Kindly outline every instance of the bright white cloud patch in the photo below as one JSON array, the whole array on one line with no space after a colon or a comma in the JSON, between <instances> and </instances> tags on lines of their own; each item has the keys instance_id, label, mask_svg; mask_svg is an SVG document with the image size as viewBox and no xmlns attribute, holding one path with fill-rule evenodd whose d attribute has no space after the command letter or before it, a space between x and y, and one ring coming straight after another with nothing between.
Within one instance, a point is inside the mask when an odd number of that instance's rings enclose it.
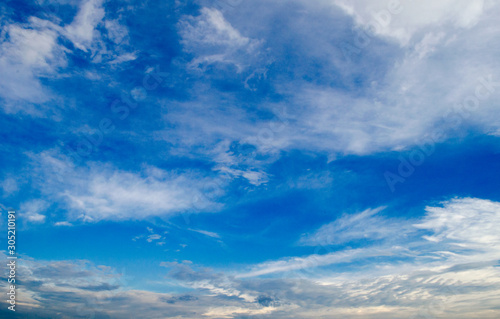
<instances>
[{"instance_id":1,"label":"bright white cloud patch","mask_svg":"<svg viewBox=\"0 0 500 319\"><path fill-rule=\"evenodd\" d=\"M20 208L20 212L23 217L28 221L32 223L41 223L45 222L46 217L47 209L50 205L47 201L37 199L39 200L34 200L24 203Z\"/></svg>"},{"instance_id":2,"label":"bright white cloud patch","mask_svg":"<svg viewBox=\"0 0 500 319\"><path fill-rule=\"evenodd\" d=\"M195 212L201 210L210 211L219 209L220 205L215 200L224 189L213 191L214 180L193 171L174 173L152 167L146 168L142 174L118 170L110 166L92 163L87 167L76 168L68 158L56 153L47 152L32 156L35 162L35 171L44 182L40 186L43 192L51 198L63 200L70 212L70 219L80 219L84 221L98 221L104 219L121 220L126 219L139 220L152 216L166 216L186 212Z\"/></svg>"},{"instance_id":3,"label":"bright white cloud patch","mask_svg":"<svg viewBox=\"0 0 500 319\"><path fill-rule=\"evenodd\" d=\"M446 204L444 207L428 207L426 216L422 222L415 225L416 228L432 231L433 235L424 237L432 242L446 242L457 243L460 247L489 252L495 252L500 253L500 247L497 246L500 241L500 203L484 200L467 198L465 199L455 199Z\"/></svg>"}]
</instances>

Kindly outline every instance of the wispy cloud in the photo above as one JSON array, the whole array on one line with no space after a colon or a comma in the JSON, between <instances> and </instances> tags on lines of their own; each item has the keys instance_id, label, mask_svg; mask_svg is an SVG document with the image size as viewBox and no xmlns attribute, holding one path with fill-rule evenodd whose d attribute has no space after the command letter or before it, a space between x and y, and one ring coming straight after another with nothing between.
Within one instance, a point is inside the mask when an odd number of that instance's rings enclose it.
<instances>
[{"instance_id":1,"label":"wispy cloud","mask_svg":"<svg viewBox=\"0 0 500 319\"><path fill-rule=\"evenodd\" d=\"M220 237L220 235L214 232L207 231L205 230L189 229L190 230L207 236L210 237L219 239Z\"/></svg>"},{"instance_id":2,"label":"wispy cloud","mask_svg":"<svg viewBox=\"0 0 500 319\"><path fill-rule=\"evenodd\" d=\"M349 272L356 272L359 266L368 262L374 266L371 258L378 257L381 269L387 268L387 275L394 273L402 260L411 270L420 267L427 269L437 269L475 262L493 262L500 257L500 252L496 244L500 239L495 231L499 225L500 207L498 203L480 199L466 198L463 199L454 199L442 203L443 207L426 207L426 213L420 223L405 219L393 220L373 217L383 209L367 210L351 216L343 216L339 220L321 227L315 234L301 238L302 244L318 246L318 252L328 252L324 254L316 254L303 257L293 257L267 262L254 266L249 272L238 274L241 278L280 273L310 277L317 272L311 269L357 262ZM357 239L368 239L379 240L364 244L363 248L355 249L336 248L334 252L328 245L347 243ZM337 271L345 272L342 267ZM361 267L362 271L366 274L365 268ZM325 272L317 270L318 274ZM427 262L425 267L423 261Z\"/></svg>"},{"instance_id":3,"label":"wispy cloud","mask_svg":"<svg viewBox=\"0 0 500 319\"><path fill-rule=\"evenodd\" d=\"M245 58L249 58L258 53L257 49L261 42L244 36L227 21L218 9L202 8L199 16L195 17L191 17L187 16L179 22L180 33L185 50L195 54L195 58L189 63L193 68L204 67L211 64L218 63L233 64L240 72L250 64Z\"/></svg>"},{"instance_id":4,"label":"wispy cloud","mask_svg":"<svg viewBox=\"0 0 500 319\"><path fill-rule=\"evenodd\" d=\"M365 260L374 257L395 257L401 249L401 247L388 247L384 248L366 248L334 252L322 255L311 255L304 257L293 257L287 258L277 261L272 261L263 263L256 266L249 272L238 275L239 278L245 278L280 273L285 273L303 270L309 270L309 268L313 268L336 264L349 263L359 260Z\"/></svg>"},{"instance_id":5,"label":"wispy cloud","mask_svg":"<svg viewBox=\"0 0 500 319\"><path fill-rule=\"evenodd\" d=\"M386 207L381 207L374 209L368 209L357 214L349 215L345 215L333 222L323 226L314 233L309 235L304 235L299 242L304 245L316 246L327 245L335 245L347 243L357 240L375 240L393 238L400 233L407 233L408 231L402 221L379 216L379 214Z\"/></svg>"}]
</instances>

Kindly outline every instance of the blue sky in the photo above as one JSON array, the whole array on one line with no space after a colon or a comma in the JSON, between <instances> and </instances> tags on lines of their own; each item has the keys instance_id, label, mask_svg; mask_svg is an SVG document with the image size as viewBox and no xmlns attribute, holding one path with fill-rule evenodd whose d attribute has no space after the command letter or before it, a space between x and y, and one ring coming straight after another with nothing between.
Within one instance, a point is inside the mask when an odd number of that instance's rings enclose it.
<instances>
[{"instance_id":1,"label":"blue sky","mask_svg":"<svg viewBox=\"0 0 500 319\"><path fill-rule=\"evenodd\" d=\"M7 228L7 208L18 211L19 295L18 315L34 318L207 318L498 318L500 290L500 189L500 123L499 4L489 0L404 1L362 0L269 1L251 0L183 1L25 0L0 3L0 148L0 226ZM0 236L0 259L6 261L7 242ZM0 286L7 287L4 273Z\"/></svg>"}]
</instances>

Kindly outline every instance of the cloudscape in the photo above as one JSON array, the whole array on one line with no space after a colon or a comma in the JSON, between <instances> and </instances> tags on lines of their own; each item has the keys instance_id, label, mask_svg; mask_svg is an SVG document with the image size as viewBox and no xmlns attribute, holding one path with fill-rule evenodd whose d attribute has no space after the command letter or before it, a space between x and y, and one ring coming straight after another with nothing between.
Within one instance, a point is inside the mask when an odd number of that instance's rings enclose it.
<instances>
[{"instance_id":1,"label":"cloudscape","mask_svg":"<svg viewBox=\"0 0 500 319\"><path fill-rule=\"evenodd\" d=\"M0 2L0 256L1 318L158 318L227 319L302 318L384 319L389 318L500 318L500 2L491 0L150 0L8 0Z\"/></svg>"}]
</instances>

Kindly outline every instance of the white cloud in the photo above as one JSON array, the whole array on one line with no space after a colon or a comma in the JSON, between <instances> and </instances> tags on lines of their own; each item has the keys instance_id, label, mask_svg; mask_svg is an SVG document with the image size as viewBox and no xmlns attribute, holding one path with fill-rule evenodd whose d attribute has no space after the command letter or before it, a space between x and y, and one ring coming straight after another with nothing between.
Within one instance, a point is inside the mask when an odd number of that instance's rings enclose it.
<instances>
[{"instance_id":1,"label":"white cloud","mask_svg":"<svg viewBox=\"0 0 500 319\"><path fill-rule=\"evenodd\" d=\"M168 213L175 211L184 211L191 206L189 194L186 194L188 183L186 178L174 176L168 177L163 180L148 176L144 178L136 174L117 171L102 171L98 169L90 174L88 181L89 185L83 193L74 193L73 189L66 191L64 195L68 200L70 207L83 213L88 217L94 219L114 217L118 218L140 216L142 217L163 212Z\"/></svg>"},{"instance_id":2,"label":"white cloud","mask_svg":"<svg viewBox=\"0 0 500 319\"><path fill-rule=\"evenodd\" d=\"M135 53L126 53L119 55L108 63L111 65L120 64L126 62L135 60L137 57Z\"/></svg>"},{"instance_id":3,"label":"white cloud","mask_svg":"<svg viewBox=\"0 0 500 319\"><path fill-rule=\"evenodd\" d=\"M0 39L2 43L0 47L0 67L5 75L0 78L0 94L10 102L4 106L5 111L10 112L14 112L19 108L31 114L36 113L35 110L28 108L24 105L19 104L23 102L36 103L41 103L45 102L51 98L52 94L43 88L39 77L56 76L57 69L66 66L65 49L56 43L58 35L55 31L42 27L37 18L30 19L32 29L28 29L16 24L8 24L3 27L3 30L8 37Z\"/></svg>"},{"instance_id":4,"label":"white cloud","mask_svg":"<svg viewBox=\"0 0 500 319\"><path fill-rule=\"evenodd\" d=\"M87 221L98 221L104 219L122 220L127 219L139 220L152 216L168 216L185 212L195 212L200 210L209 211L217 210L222 206L214 201L218 198L206 187L214 182L211 178L194 171L176 172L170 172L152 167L143 168L142 173L129 172L117 169L112 166L92 163L85 167L75 167L68 158L56 152L45 152L37 155L31 154L34 161L35 176L43 181L39 186L44 194L50 198L61 200L67 207L71 213L69 218Z\"/></svg>"},{"instance_id":5,"label":"white cloud","mask_svg":"<svg viewBox=\"0 0 500 319\"><path fill-rule=\"evenodd\" d=\"M206 8L202 8L200 18L199 16L195 26L187 25L188 30L186 31L188 38L186 41L190 41L196 43L201 44L229 46L242 46L246 45L251 41L246 37L242 36L237 30L226 21L221 12L215 9Z\"/></svg>"},{"instance_id":6,"label":"white cloud","mask_svg":"<svg viewBox=\"0 0 500 319\"><path fill-rule=\"evenodd\" d=\"M156 241L156 244L161 246L165 244L165 242L159 240L164 239L165 238L161 236L163 235L156 234L153 228L149 227L147 227L148 234L145 234L136 236L131 240L136 241L139 239L144 238L149 243L151 243Z\"/></svg>"},{"instance_id":7,"label":"white cloud","mask_svg":"<svg viewBox=\"0 0 500 319\"><path fill-rule=\"evenodd\" d=\"M106 63L113 66L130 61L134 60L138 57L135 52L131 52L128 43L128 28L120 23L123 17L111 20L107 19L102 0L87 0L82 3L77 14L71 24L61 28L57 27L61 35L71 40L76 47L81 50L86 52L90 51L92 54L92 63ZM102 41L106 38L115 44L110 48ZM99 25L104 28L106 32L100 32Z\"/></svg>"},{"instance_id":8,"label":"white cloud","mask_svg":"<svg viewBox=\"0 0 500 319\"><path fill-rule=\"evenodd\" d=\"M220 235L214 232L207 231L203 230L189 229L190 230L204 235L214 238L218 238L219 240L220 236Z\"/></svg>"},{"instance_id":9,"label":"white cloud","mask_svg":"<svg viewBox=\"0 0 500 319\"><path fill-rule=\"evenodd\" d=\"M434 29L449 25L456 28L469 28L473 26L477 23L483 11L488 9L492 5L491 1L477 0L470 1L464 0L448 0L438 1L426 0L422 1L402 0L379 0L375 1L365 0L357 1L335 0L333 2L344 10L355 19L356 23L372 31L379 35L390 37L395 39L403 45L408 44L413 35L425 29Z\"/></svg>"},{"instance_id":10,"label":"white cloud","mask_svg":"<svg viewBox=\"0 0 500 319\"><path fill-rule=\"evenodd\" d=\"M86 51L91 45L96 36L97 31L95 30L97 25L102 22L105 15L104 9L102 7L102 0L86 0L82 5L72 23L65 28L66 35L80 50Z\"/></svg>"},{"instance_id":11,"label":"white cloud","mask_svg":"<svg viewBox=\"0 0 500 319\"><path fill-rule=\"evenodd\" d=\"M60 221L62 222L57 222L53 225L56 226L73 226L72 224L66 221Z\"/></svg>"},{"instance_id":12,"label":"white cloud","mask_svg":"<svg viewBox=\"0 0 500 319\"><path fill-rule=\"evenodd\" d=\"M20 207L20 213L23 219L33 223L44 223L47 216L43 214L47 209L51 205L47 202L43 200L37 199L33 200L23 203Z\"/></svg>"},{"instance_id":13,"label":"white cloud","mask_svg":"<svg viewBox=\"0 0 500 319\"><path fill-rule=\"evenodd\" d=\"M149 235L147 239L147 242L151 242L150 243L156 240L158 240L162 238L162 236L157 234L152 234L154 235Z\"/></svg>"},{"instance_id":14,"label":"white cloud","mask_svg":"<svg viewBox=\"0 0 500 319\"><path fill-rule=\"evenodd\" d=\"M415 225L417 228L431 231L432 235L425 237L435 242L447 242L456 243L466 249L471 249L479 251L494 253L500 258L500 247L497 246L500 241L500 203L484 200L468 198L462 199L454 199L447 203L442 207L426 207L427 214L421 223Z\"/></svg>"},{"instance_id":15,"label":"white cloud","mask_svg":"<svg viewBox=\"0 0 500 319\"><path fill-rule=\"evenodd\" d=\"M486 133L497 130L500 124L496 116L498 105L500 71L495 61L500 48L500 44L495 35L499 30L495 17L500 10L500 6L488 2L485 11L464 9L469 6L481 7L482 1L449 1L438 2L416 2L404 3L408 10L394 17L395 27L416 31L403 31L404 38L410 38L403 48L394 48L394 55L387 57L391 62L386 70L375 77L371 72L377 70L377 66L368 64L363 72L365 80L374 79L370 86L365 85L362 94L352 93L344 90L318 85L303 85L299 88L294 85L283 91L294 96L296 106L293 110L295 130L286 132L293 145L310 146L316 149L333 150L344 153L364 154L389 149L395 150L416 145L439 131L442 137L434 139L438 142L456 134L463 124L474 123ZM372 36L366 46L359 48L361 53L353 54L352 59L363 59L359 63L368 63L362 57L375 53L377 39ZM364 9L367 1L351 2L354 11L370 12L370 6ZM495 84L487 89L483 84L489 77ZM346 41L355 46L355 37ZM370 2L375 6L387 2ZM450 25L448 19L460 26ZM343 43L339 43L339 52ZM481 13L481 20L476 18Z\"/></svg>"}]
</instances>

